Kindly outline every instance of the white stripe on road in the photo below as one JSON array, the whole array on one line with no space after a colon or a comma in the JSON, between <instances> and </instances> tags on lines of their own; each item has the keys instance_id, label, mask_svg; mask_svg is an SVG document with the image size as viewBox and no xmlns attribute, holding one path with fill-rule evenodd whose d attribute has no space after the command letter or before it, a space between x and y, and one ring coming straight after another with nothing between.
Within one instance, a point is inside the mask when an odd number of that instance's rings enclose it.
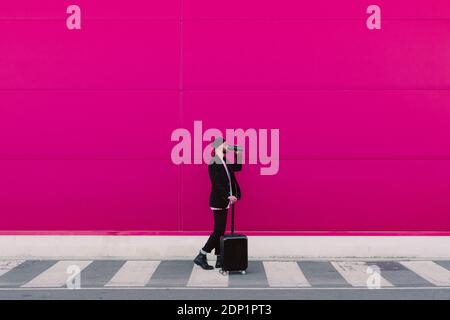
<instances>
[{"instance_id":1,"label":"white stripe on road","mask_svg":"<svg viewBox=\"0 0 450 320\"><path fill-rule=\"evenodd\" d=\"M274 287L309 287L311 286L304 275L299 266L296 262L284 262L264 261L263 263L269 286Z\"/></svg>"},{"instance_id":2,"label":"white stripe on road","mask_svg":"<svg viewBox=\"0 0 450 320\"><path fill-rule=\"evenodd\" d=\"M190 287L228 287L228 274L223 275L219 271L219 269L208 270L204 270L200 267L194 264L187 286Z\"/></svg>"},{"instance_id":3,"label":"white stripe on road","mask_svg":"<svg viewBox=\"0 0 450 320\"><path fill-rule=\"evenodd\" d=\"M3 260L5 261L0 261L0 276L6 273L19 265L25 261L26 260Z\"/></svg>"},{"instance_id":4,"label":"white stripe on road","mask_svg":"<svg viewBox=\"0 0 450 320\"><path fill-rule=\"evenodd\" d=\"M368 280L372 279L373 273L368 273L368 267L371 265L364 262L331 262L334 267L344 278L348 283L355 287L368 287ZM380 274L380 287L390 287L394 285L382 277L382 274Z\"/></svg>"},{"instance_id":5,"label":"white stripe on road","mask_svg":"<svg viewBox=\"0 0 450 320\"><path fill-rule=\"evenodd\" d=\"M61 287L66 285L66 281L73 275L69 267L74 266L78 267L81 271L93 261L60 261L34 278L30 281L21 287ZM81 280L81 286L82 284L82 278Z\"/></svg>"},{"instance_id":6,"label":"white stripe on road","mask_svg":"<svg viewBox=\"0 0 450 320\"><path fill-rule=\"evenodd\" d=\"M114 276L105 286L108 287L141 287L146 285L149 281L151 277L160 263L160 261L127 261L122 267Z\"/></svg>"},{"instance_id":7,"label":"white stripe on road","mask_svg":"<svg viewBox=\"0 0 450 320\"><path fill-rule=\"evenodd\" d=\"M450 286L450 271L443 267L437 264L432 261L402 261L400 263L421 277L437 286Z\"/></svg>"}]
</instances>

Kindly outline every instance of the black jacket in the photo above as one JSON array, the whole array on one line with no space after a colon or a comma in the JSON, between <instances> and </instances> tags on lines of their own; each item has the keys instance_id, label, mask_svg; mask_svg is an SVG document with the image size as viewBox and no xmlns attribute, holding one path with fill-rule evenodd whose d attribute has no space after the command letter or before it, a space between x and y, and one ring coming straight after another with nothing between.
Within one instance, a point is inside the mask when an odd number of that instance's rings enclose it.
<instances>
[{"instance_id":1,"label":"black jacket","mask_svg":"<svg viewBox=\"0 0 450 320\"><path fill-rule=\"evenodd\" d=\"M229 182L226 171L220 159L216 156L211 159L211 162L208 167L210 180L211 180L211 189L209 205L214 208L226 208L229 203L230 189ZM227 167L230 175L232 191L233 196L237 197L238 200L241 197L240 188L235 176L235 172L241 171L242 167L242 163L237 164L237 158L235 155L235 161L233 164L227 163Z\"/></svg>"}]
</instances>

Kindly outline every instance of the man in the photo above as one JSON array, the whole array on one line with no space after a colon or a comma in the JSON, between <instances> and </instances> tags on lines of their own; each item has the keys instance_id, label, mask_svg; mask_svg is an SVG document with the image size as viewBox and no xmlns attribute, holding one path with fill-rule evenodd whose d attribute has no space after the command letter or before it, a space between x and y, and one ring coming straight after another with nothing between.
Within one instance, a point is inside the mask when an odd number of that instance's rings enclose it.
<instances>
[{"instance_id":1,"label":"man","mask_svg":"<svg viewBox=\"0 0 450 320\"><path fill-rule=\"evenodd\" d=\"M234 151L234 163L227 163L226 158L226 153L229 147L228 143L222 138L216 138L212 144L214 148L214 155L208 167L212 187L211 190L209 204L214 216L214 229L204 246L194 260L194 263L206 270L215 269L207 263L207 253L211 253L212 249L215 249L215 253L217 257L215 268L221 268L220 249L220 238L224 235L226 227L228 207L240 199L240 188L234 173L242 169L242 161L240 151Z\"/></svg>"}]
</instances>

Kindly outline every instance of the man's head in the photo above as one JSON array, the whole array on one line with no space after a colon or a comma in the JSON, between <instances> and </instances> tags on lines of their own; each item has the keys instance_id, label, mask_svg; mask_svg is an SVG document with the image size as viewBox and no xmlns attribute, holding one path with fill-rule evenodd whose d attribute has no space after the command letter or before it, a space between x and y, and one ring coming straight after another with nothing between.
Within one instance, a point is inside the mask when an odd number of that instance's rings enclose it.
<instances>
[{"instance_id":1,"label":"man's head","mask_svg":"<svg viewBox=\"0 0 450 320\"><path fill-rule=\"evenodd\" d=\"M216 155L225 154L227 150L228 146L228 143L221 137L217 137L212 143L212 145L214 149Z\"/></svg>"}]
</instances>

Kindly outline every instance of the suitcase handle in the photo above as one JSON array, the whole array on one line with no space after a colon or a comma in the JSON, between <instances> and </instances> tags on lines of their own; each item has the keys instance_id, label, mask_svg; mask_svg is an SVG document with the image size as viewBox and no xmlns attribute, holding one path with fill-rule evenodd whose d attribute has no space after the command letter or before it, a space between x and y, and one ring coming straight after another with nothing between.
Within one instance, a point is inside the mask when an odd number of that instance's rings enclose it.
<instances>
[{"instance_id":1,"label":"suitcase handle","mask_svg":"<svg viewBox=\"0 0 450 320\"><path fill-rule=\"evenodd\" d=\"M231 234L234 234L234 223L235 209L235 205L233 202L231 205L232 216L231 214Z\"/></svg>"}]
</instances>

